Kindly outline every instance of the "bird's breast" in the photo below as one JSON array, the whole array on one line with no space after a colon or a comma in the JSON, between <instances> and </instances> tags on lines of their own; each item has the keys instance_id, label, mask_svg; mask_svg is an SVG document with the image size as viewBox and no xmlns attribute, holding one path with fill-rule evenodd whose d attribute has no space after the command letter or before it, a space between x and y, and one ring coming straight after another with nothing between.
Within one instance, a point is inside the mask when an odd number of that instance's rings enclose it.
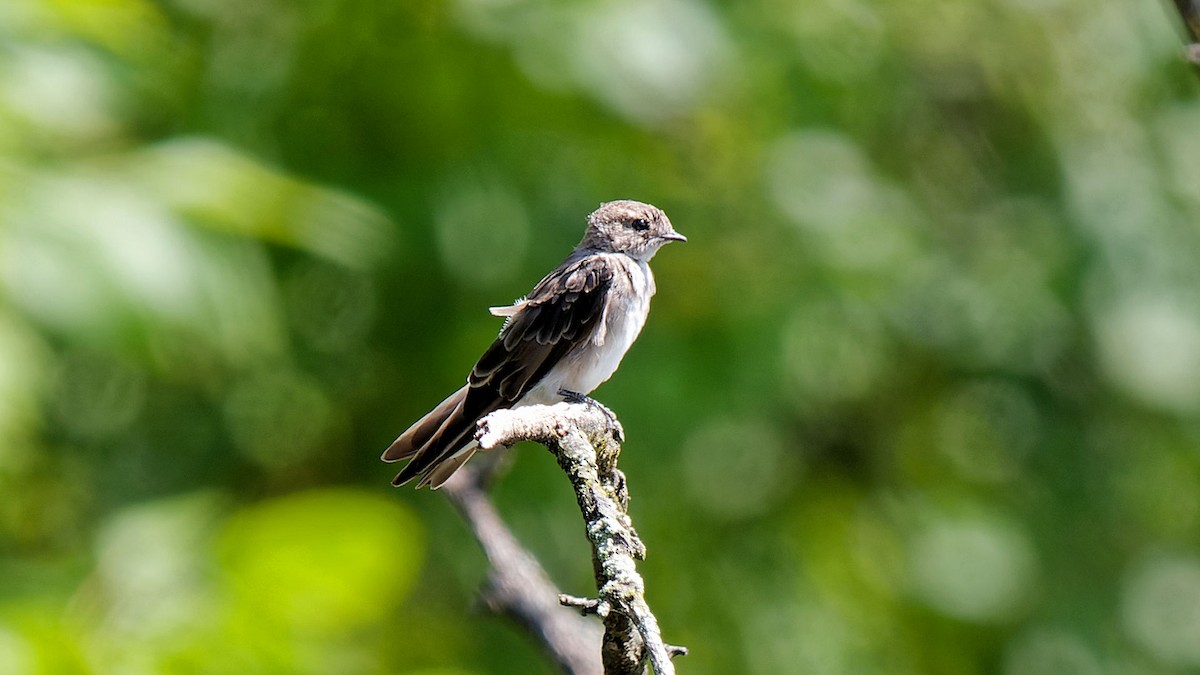
<instances>
[{"instance_id":1,"label":"bird's breast","mask_svg":"<svg viewBox=\"0 0 1200 675\"><path fill-rule=\"evenodd\" d=\"M548 375L541 388L544 394L553 395L561 388L586 395L611 377L644 325L648 314L650 301L655 291L654 279L647 264L619 254L612 254L617 269L608 293L600 325L593 331L591 339L582 344L565 357L563 363Z\"/></svg>"}]
</instances>

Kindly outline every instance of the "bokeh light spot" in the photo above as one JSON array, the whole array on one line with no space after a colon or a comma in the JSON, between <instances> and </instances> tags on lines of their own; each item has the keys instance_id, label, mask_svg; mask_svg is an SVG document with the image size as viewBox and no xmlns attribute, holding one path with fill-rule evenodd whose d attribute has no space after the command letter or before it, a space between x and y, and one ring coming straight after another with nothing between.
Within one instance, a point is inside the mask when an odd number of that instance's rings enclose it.
<instances>
[{"instance_id":1,"label":"bokeh light spot","mask_svg":"<svg viewBox=\"0 0 1200 675\"><path fill-rule=\"evenodd\" d=\"M881 61L885 26L870 3L859 0L845 2L827 1L799 4L790 23L795 39L795 47L801 58L815 77L850 84L868 76Z\"/></svg>"},{"instance_id":2,"label":"bokeh light spot","mask_svg":"<svg viewBox=\"0 0 1200 675\"><path fill-rule=\"evenodd\" d=\"M785 332L784 357L788 382L801 404L841 402L865 396L882 376L890 358L887 341L878 318L864 307L851 303L825 300L804 304L794 315Z\"/></svg>"},{"instance_id":3,"label":"bokeh light spot","mask_svg":"<svg viewBox=\"0 0 1200 675\"><path fill-rule=\"evenodd\" d=\"M1122 590L1121 611L1126 631L1144 648L1159 659L1176 666L1200 667L1200 560L1193 556L1174 555L1149 558L1129 571Z\"/></svg>"},{"instance_id":4,"label":"bokeh light spot","mask_svg":"<svg viewBox=\"0 0 1200 675\"><path fill-rule=\"evenodd\" d=\"M1099 319L1097 333L1101 362L1112 379L1125 390L1147 403L1178 412L1193 412L1200 404L1200 321L1195 310L1160 295L1146 295L1121 299Z\"/></svg>"},{"instance_id":5,"label":"bokeh light spot","mask_svg":"<svg viewBox=\"0 0 1200 675\"><path fill-rule=\"evenodd\" d=\"M869 269L895 265L915 254L917 246L912 223L918 219L917 212L904 192L876 177L869 161L849 137L833 131L814 129L794 131L776 140L768 151L764 173L767 193L773 203L819 246L829 261L848 269Z\"/></svg>"},{"instance_id":6,"label":"bokeh light spot","mask_svg":"<svg viewBox=\"0 0 1200 675\"><path fill-rule=\"evenodd\" d=\"M788 488L798 480L801 464L800 449L793 443L786 443L770 425L758 421L725 419L712 421L699 429L689 438L682 456L682 471L688 495L698 507L715 515L730 519L744 519L764 514L786 495Z\"/></svg>"},{"instance_id":7,"label":"bokeh light spot","mask_svg":"<svg viewBox=\"0 0 1200 675\"><path fill-rule=\"evenodd\" d=\"M720 23L705 4L691 0L654 0L635 2L623 0L597 4L591 12L580 16L573 56L579 82L605 103L635 121L656 122L688 110L712 95L719 80L718 76L731 58L731 47Z\"/></svg>"},{"instance_id":8,"label":"bokeh light spot","mask_svg":"<svg viewBox=\"0 0 1200 675\"><path fill-rule=\"evenodd\" d=\"M52 139L71 142L90 142L117 132L117 123L110 110L114 96L113 85L106 70L91 53L82 49L42 49L18 48L6 50L4 59L0 61L0 110L8 110L19 115L25 124Z\"/></svg>"},{"instance_id":9,"label":"bokeh light spot","mask_svg":"<svg viewBox=\"0 0 1200 675\"><path fill-rule=\"evenodd\" d=\"M961 619L982 622L1000 621L1012 618L1030 595L1037 567L1032 546L1027 535L1014 524L994 517L941 517L930 523L911 540L909 546L909 562L914 593L932 608L946 615Z\"/></svg>"},{"instance_id":10,"label":"bokeh light spot","mask_svg":"<svg viewBox=\"0 0 1200 675\"><path fill-rule=\"evenodd\" d=\"M107 635L110 639L119 635L145 637L171 634L187 626L196 626L210 620L215 600L207 581L206 554L207 537L216 517L220 501L210 493L199 493L133 506L119 512L106 522L97 539L98 574L108 598Z\"/></svg>"},{"instance_id":11,"label":"bokeh light spot","mask_svg":"<svg viewBox=\"0 0 1200 675\"><path fill-rule=\"evenodd\" d=\"M1042 628L1032 630L1013 641L1004 653L1003 675L1102 675L1105 671L1101 666L1098 658L1079 637L1064 631Z\"/></svg>"}]
</instances>

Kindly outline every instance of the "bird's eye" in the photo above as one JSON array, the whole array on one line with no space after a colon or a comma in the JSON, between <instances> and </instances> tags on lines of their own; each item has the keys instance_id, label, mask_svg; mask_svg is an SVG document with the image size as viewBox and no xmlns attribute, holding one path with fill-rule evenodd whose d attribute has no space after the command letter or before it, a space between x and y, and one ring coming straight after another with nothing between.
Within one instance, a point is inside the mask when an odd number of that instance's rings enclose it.
<instances>
[{"instance_id":1,"label":"bird's eye","mask_svg":"<svg viewBox=\"0 0 1200 675\"><path fill-rule=\"evenodd\" d=\"M648 230L650 226L646 220L638 218L631 221L628 224L629 227L637 231L644 231Z\"/></svg>"}]
</instances>

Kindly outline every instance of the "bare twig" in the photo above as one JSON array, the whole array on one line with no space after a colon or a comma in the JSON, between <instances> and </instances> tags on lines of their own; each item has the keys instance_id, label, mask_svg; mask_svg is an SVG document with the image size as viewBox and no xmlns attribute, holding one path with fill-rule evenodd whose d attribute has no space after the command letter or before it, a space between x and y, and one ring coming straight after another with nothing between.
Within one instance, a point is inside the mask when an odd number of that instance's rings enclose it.
<instances>
[{"instance_id":1,"label":"bare twig","mask_svg":"<svg viewBox=\"0 0 1200 675\"><path fill-rule=\"evenodd\" d=\"M585 616L598 614L600 605L600 600L589 598L584 598L567 594L559 594L559 603L565 607L573 607L579 609L581 614Z\"/></svg>"},{"instance_id":2,"label":"bare twig","mask_svg":"<svg viewBox=\"0 0 1200 675\"><path fill-rule=\"evenodd\" d=\"M602 616L606 628L602 651L606 675L641 675L648 661L658 675L674 675L671 656L686 653L685 649L667 646L662 640L657 620L644 599L644 584L634 561L644 558L645 550L626 512L629 496L623 474L615 467L619 450L620 426L610 411L591 403L562 403L551 406L533 406L497 411L480 420L477 440L485 451L529 439L549 447L572 483L593 549L593 561L599 598L593 602L567 597L564 603Z\"/></svg>"},{"instance_id":3,"label":"bare twig","mask_svg":"<svg viewBox=\"0 0 1200 675\"><path fill-rule=\"evenodd\" d=\"M562 670L572 675L599 675L602 671L602 661L594 646L601 632L597 626L556 603L557 590L535 557L522 547L500 517L484 489L490 473L485 466L469 464L458 471L442 489L470 527L490 562L489 576L479 595L480 602L491 611L512 618L538 640Z\"/></svg>"},{"instance_id":4,"label":"bare twig","mask_svg":"<svg viewBox=\"0 0 1200 675\"><path fill-rule=\"evenodd\" d=\"M1188 35L1189 41L1185 54L1189 61L1196 66L1200 66L1200 2L1196 0L1174 0L1174 4L1182 20L1184 28Z\"/></svg>"}]
</instances>

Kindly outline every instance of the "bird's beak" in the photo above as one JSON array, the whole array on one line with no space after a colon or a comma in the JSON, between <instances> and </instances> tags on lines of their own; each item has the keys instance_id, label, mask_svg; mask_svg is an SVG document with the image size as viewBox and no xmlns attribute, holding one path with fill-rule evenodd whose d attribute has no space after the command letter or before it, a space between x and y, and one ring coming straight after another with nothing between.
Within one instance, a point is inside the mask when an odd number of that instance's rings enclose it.
<instances>
[{"instance_id":1,"label":"bird's beak","mask_svg":"<svg viewBox=\"0 0 1200 675\"><path fill-rule=\"evenodd\" d=\"M686 242L687 238L683 235L677 232L672 231L668 233L661 236L662 239L669 241L675 241Z\"/></svg>"}]
</instances>

